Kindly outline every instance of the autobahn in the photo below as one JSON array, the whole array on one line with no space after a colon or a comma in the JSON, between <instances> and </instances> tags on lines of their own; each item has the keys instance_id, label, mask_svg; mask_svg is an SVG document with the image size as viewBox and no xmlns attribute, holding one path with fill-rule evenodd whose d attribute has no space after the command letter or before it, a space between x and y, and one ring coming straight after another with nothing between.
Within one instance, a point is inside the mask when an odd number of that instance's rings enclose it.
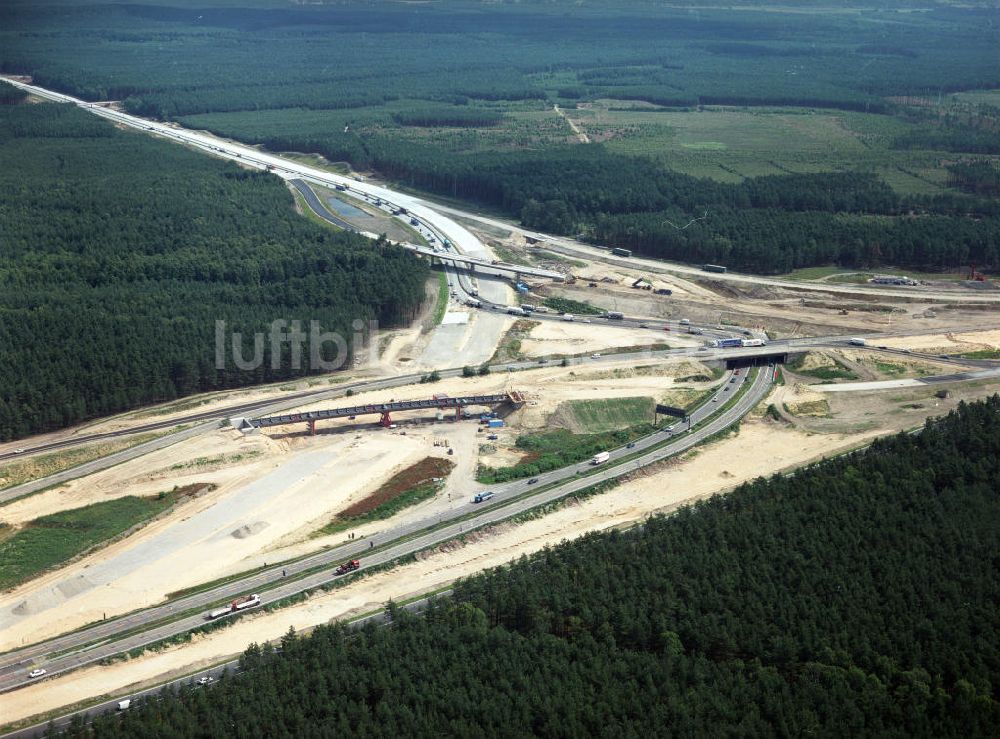
<instances>
[{"instance_id":1,"label":"autobahn","mask_svg":"<svg viewBox=\"0 0 1000 739\"><path fill-rule=\"evenodd\" d=\"M325 185L347 185L358 192L371 195L398 206L404 206L422 220L432 224L447 235L461 252L487 254L485 248L473 234L450 217L455 217L518 233L545 243L546 248L577 256L650 271L709 277L714 280L751 283L804 291L865 295L928 301L974 302L1000 302L1000 291L936 291L913 288L884 287L867 285L849 286L813 283L737 273L709 274L695 266L658 260L636 258L615 260L606 250L569 239L526 229L506 221L481 215L343 176L324 171L215 136L126 114L101 104L89 102L5 76L0 78L41 98L75 105L118 123L194 147L214 155L241 161L247 165L270 170L287 179L299 177Z\"/></svg>"},{"instance_id":2,"label":"autobahn","mask_svg":"<svg viewBox=\"0 0 1000 739\"><path fill-rule=\"evenodd\" d=\"M0 491L0 505L53 486L102 470L186 439L215 430L223 420L240 416L253 417L279 413L305 404L343 397L349 390L352 394L400 387L419 383L424 374L413 373L380 379L347 383L334 388L296 392L278 398L223 406L215 409L106 433L89 434L26 448L20 454L9 452L0 455L0 460L65 449L101 441L180 426L194 425L176 433L167 435L54 474ZM723 361L767 356L777 353L793 353L815 348L843 348L851 346L843 335L774 340L764 347L733 349L717 349L704 346L566 358L566 363L574 365L601 362L652 360L674 357L688 357L706 361ZM914 359L920 359L961 366L996 367L996 361L944 357L888 347L868 346L868 350ZM537 359L489 365L493 373L524 371L544 366L547 362ZM594 327L634 327L643 324L639 319L617 321L595 320ZM443 378L461 377L464 368L441 369L438 374ZM663 327L678 333L693 328L674 322L662 322ZM907 335L912 332L867 335L870 340ZM553 314L533 314L533 319L562 320ZM503 310L504 306L484 306L486 310ZM706 337L717 329L702 327ZM650 329L655 330L656 322L649 322Z\"/></svg>"},{"instance_id":3,"label":"autobahn","mask_svg":"<svg viewBox=\"0 0 1000 739\"><path fill-rule=\"evenodd\" d=\"M291 562L282 563L213 588L106 621L39 643L0 655L0 693L32 683L26 672L39 665L45 668L50 677L187 632L205 624L205 612L213 606L246 593L259 593L264 605L328 584L335 578L328 569L350 558L362 558L362 569L376 567L455 538L477 528L490 525L609 480L617 478L684 451L735 423L763 398L771 384L773 372L763 369L736 402L717 413L728 398L737 394L740 383L722 382L711 400L698 408L689 419L693 430L678 429L669 434L658 431L629 445L610 451L610 461L597 469L584 462L539 475L536 483L520 480L490 487L495 497L486 504L462 506L432 517L402 525L360 541L352 542Z\"/></svg>"}]
</instances>

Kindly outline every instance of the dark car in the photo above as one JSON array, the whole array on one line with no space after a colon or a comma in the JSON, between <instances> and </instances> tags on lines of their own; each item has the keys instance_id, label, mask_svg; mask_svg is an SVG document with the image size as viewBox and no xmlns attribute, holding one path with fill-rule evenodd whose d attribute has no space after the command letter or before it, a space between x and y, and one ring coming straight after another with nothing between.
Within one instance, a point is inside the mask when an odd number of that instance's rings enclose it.
<instances>
[{"instance_id":1,"label":"dark car","mask_svg":"<svg viewBox=\"0 0 1000 739\"><path fill-rule=\"evenodd\" d=\"M626 448L633 448L635 447L635 443L633 442L629 442L626 446Z\"/></svg>"},{"instance_id":2,"label":"dark car","mask_svg":"<svg viewBox=\"0 0 1000 739\"><path fill-rule=\"evenodd\" d=\"M528 480L528 484L533 484L537 483L539 479L537 477L533 477Z\"/></svg>"}]
</instances>

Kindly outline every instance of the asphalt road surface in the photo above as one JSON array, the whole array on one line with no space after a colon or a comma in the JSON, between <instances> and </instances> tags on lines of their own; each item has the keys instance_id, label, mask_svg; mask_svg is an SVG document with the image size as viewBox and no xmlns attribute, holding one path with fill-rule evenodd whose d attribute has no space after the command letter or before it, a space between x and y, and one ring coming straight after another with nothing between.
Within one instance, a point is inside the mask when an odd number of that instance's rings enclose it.
<instances>
[{"instance_id":1,"label":"asphalt road surface","mask_svg":"<svg viewBox=\"0 0 1000 739\"><path fill-rule=\"evenodd\" d=\"M259 593L264 605L335 580L329 568L351 558L362 558L362 570L433 546L490 523L494 523L610 479L618 477L695 446L704 439L736 422L765 396L774 373L764 368L739 401L714 417L710 417L740 385L726 381L717 390L714 402L705 403L690 416L692 425L705 424L689 433L678 427L673 434L657 432L629 446L609 451L612 462L626 456L635 458L620 464L595 468L585 462L540 475L537 485L521 480L490 487L496 498L487 503L460 508L386 531L362 541L350 543L256 573L215 588L94 625L78 631L4 654L0 659L0 693L33 682L26 674L35 667L43 666L51 677L204 625L207 611L242 594ZM676 440L656 448L651 448L677 434ZM318 567L323 569L299 576Z\"/></svg>"}]
</instances>

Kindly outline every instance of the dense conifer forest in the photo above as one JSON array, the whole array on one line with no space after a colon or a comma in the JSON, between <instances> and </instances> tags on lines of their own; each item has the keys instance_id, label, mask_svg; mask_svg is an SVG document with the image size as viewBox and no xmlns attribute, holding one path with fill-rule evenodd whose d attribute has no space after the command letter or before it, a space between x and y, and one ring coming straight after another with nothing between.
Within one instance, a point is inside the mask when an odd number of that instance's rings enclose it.
<instances>
[{"instance_id":1,"label":"dense conifer forest","mask_svg":"<svg viewBox=\"0 0 1000 739\"><path fill-rule=\"evenodd\" d=\"M853 267L900 266L931 270L975 263L987 269L1000 267L1000 217L992 191L967 177L968 167L997 169L1000 111L993 98L948 100L948 93L1000 87L996 9L939 3L857 1L846 13L811 12L818 3L796 0L765 12L730 8L731 3L569 2L484 3L452 0L431 4L345 2L291 6L283 0L199 0L83 5L13 0L0 11L0 72L32 75L37 83L92 100L116 99L133 113L181 122L276 149L314 152L425 190L489 206L536 228L629 248L640 254L764 273L830 263ZM675 135L670 126L629 125L627 110L699 112L711 108L849 112L865 119L850 161L773 162L774 153L742 172L697 154L725 144L710 140L679 151L694 168L742 180L737 185L679 173L679 158L661 153ZM553 111L622 101L616 124L583 146ZM637 156L628 149L647 136L650 145ZM896 193L883 176L907 185ZM949 178L952 164L964 174Z\"/></svg>"},{"instance_id":2,"label":"dense conifer forest","mask_svg":"<svg viewBox=\"0 0 1000 739\"><path fill-rule=\"evenodd\" d=\"M253 358L253 333L266 332L274 319L318 321L323 331L338 331L351 340L354 318L393 326L411 321L423 300L427 269L417 258L395 247L323 228L294 213L292 196L277 177L244 169L138 133L126 132L74 107L52 104L0 106L0 340L0 440L58 428L95 417L196 392L285 379L314 371L306 349L300 369L293 368L287 345L274 369L268 340L260 369L241 371L227 352L225 370L216 369L215 320L226 321L226 343L234 332L243 332L243 357ZM323 359L332 359L333 346L328 344Z\"/></svg>"},{"instance_id":3,"label":"dense conifer forest","mask_svg":"<svg viewBox=\"0 0 1000 739\"><path fill-rule=\"evenodd\" d=\"M1000 722L1000 578L1000 396L929 422L920 433L879 440L867 450L814 465L791 476L763 479L630 531L591 535L465 580L423 618L396 612L395 627L351 633L338 626L319 626L308 639L289 634L279 648L251 646L242 658L243 671L208 690L187 688L70 730L70 735L99 737L316 736L763 736L767 735L993 737Z\"/></svg>"}]
</instances>

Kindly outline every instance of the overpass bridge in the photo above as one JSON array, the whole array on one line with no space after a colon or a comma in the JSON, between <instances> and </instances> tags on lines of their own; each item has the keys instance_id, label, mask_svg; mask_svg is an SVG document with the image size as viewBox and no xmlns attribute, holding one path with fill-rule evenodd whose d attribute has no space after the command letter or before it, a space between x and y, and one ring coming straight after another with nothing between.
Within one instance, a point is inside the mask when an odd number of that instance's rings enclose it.
<instances>
[{"instance_id":1,"label":"overpass bridge","mask_svg":"<svg viewBox=\"0 0 1000 739\"><path fill-rule=\"evenodd\" d=\"M445 395L436 395L429 399L390 402L264 417L248 421L250 425L256 428L266 428L305 422L308 426L310 434L316 434L316 421L321 420L343 418L354 418L360 415L380 414L380 425L387 427L392 424L391 413L395 411L403 411L425 409L435 409L440 410L455 409L457 419L461 417L463 409L469 406L497 406L507 403L516 408L524 404L523 395L518 391L512 390L501 394L481 395L453 397Z\"/></svg>"},{"instance_id":2,"label":"overpass bridge","mask_svg":"<svg viewBox=\"0 0 1000 739\"><path fill-rule=\"evenodd\" d=\"M479 270L512 273L515 281L519 281L522 276L527 276L552 280L561 282L565 280L565 274L556 271L523 265L515 265L496 260L489 260L456 253L451 251L438 249L407 243L403 243L399 245L437 261L463 267L472 272Z\"/></svg>"}]
</instances>

